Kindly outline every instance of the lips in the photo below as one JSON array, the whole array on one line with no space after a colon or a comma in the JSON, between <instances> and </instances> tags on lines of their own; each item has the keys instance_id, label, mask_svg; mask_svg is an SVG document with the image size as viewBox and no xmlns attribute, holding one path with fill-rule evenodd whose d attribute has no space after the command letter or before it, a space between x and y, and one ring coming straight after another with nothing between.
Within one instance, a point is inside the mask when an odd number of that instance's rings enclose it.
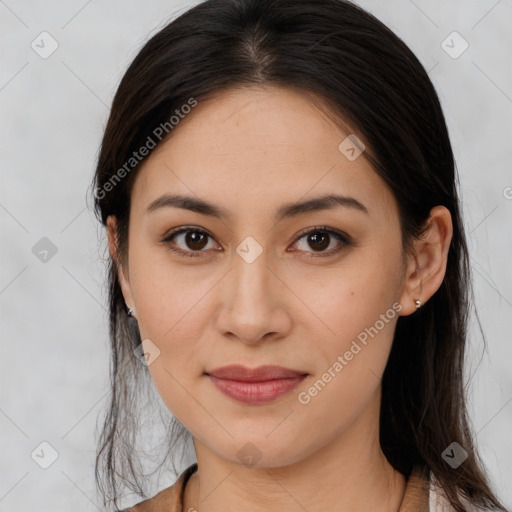
<instances>
[{"instance_id":1,"label":"lips","mask_svg":"<svg viewBox=\"0 0 512 512\"><path fill-rule=\"evenodd\" d=\"M232 399L245 404L263 404L272 401L296 388L306 377L307 373L278 366L264 366L252 369L237 365L232 365L210 371L206 374L218 390Z\"/></svg>"}]
</instances>

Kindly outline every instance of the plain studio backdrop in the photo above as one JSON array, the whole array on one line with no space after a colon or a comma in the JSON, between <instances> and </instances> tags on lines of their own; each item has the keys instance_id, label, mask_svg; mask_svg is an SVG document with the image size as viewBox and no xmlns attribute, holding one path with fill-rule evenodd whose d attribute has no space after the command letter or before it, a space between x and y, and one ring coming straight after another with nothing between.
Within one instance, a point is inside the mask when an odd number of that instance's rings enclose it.
<instances>
[{"instance_id":1,"label":"plain studio backdrop","mask_svg":"<svg viewBox=\"0 0 512 512\"><path fill-rule=\"evenodd\" d=\"M0 317L2 352L0 360L0 512L97 511L100 507L94 484L95 427L108 399L108 331L103 263L105 237L86 201L102 133L118 81L144 42L172 18L198 2L169 0L102 0L42 1L0 0ZM487 341L487 350L473 316L467 366L470 416L480 453L505 504L512 507L512 339L512 274L510 267L512 244L512 64L512 0L386 0L364 0L359 3L383 21L409 45L429 72L444 108L460 174L464 216L469 241L477 306ZM176 474L166 473L154 485L153 492L171 484ZM132 495L126 505L137 501Z\"/></svg>"}]
</instances>

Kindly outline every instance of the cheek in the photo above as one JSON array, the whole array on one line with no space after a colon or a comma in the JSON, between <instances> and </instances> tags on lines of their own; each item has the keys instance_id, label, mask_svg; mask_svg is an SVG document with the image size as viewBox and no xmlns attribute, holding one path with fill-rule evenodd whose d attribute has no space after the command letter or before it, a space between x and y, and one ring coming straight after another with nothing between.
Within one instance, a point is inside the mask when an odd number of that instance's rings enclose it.
<instances>
[{"instance_id":1,"label":"cheek","mask_svg":"<svg viewBox=\"0 0 512 512\"><path fill-rule=\"evenodd\" d=\"M343 373L350 382L358 382L362 377L366 378L369 370L380 376L384 369L393 340L394 330L401 306L398 302L401 290L401 254L400 247L390 243L380 246L376 244L365 248L361 248L328 275L314 280L301 280L301 297L308 297L306 302L315 315L315 322L318 326L318 337L323 339L315 345L315 350L323 355L322 361L326 369L333 365L339 356L346 356Z\"/></svg>"},{"instance_id":2,"label":"cheek","mask_svg":"<svg viewBox=\"0 0 512 512\"><path fill-rule=\"evenodd\" d=\"M318 339L312 352L312 359L315 371L300 390L295 407L303 414L311 428L317 428L326 432L326 413L332 422L328 427L332 435L349 426L362 412L378 391L391 348L397 319L399 315L400 307L391 290L393 283L376 282L376 276L371 280L366 272L358 279L353 277L349 280L331 281L331 288L328 293L318 294L313 302L322 319L329 328L328 334ZM339 416L333 417L326 411L340 411Z\"/></svg>"},{"instance_id":3,"label":"cheek","mask_svg":"<svg viewBox=\"0 0 512 512\"><path fill-rule=\"evenodd\" d=\"M204 336L206 324L213 314L209 309L208 294L215 282L211 276L197 277L197 267L185 269L160 261L146 258L134 274L133 283L139 316L139 326L142 339L149 338L157 348L158 356L148 368L152 380L156 389L171 413L188 425L204 421L201 407L191 407L191 396L196 393L195 388L198 379L204 370L199 345Z\"/></svg>"},{"instance_id":4,"label":"cheek","mask_svg":"<svg viewBox=\"0 0 512 512\"><path fill-rule=\"evenodd\" d=\"M204 308L207 303L204 299L215 282L210 271L203 267L172 264L170 256L166 254L166 250L144 247L134 249L130 262L130 274L132 290L139 315L139 325L142 336L155 340L156 344L161 344L163 350L170 345L176 345L177 355L182 351L186 353L193 348L193 344L187 341L197 339L201 328L201 319L206 319ZM173 344L173 339L184 339L188 343Z\"/></svg>"},{"instance_id":5,"label":"cheek","mask_svg":"<svg viewBox=\"0 0 512 512\"><path fill-rule=\"evenodd\" d=\"M296 283L304 302L317 316L324 326L343 338L357 334L356 330L372 325L401 295L401 252L389 244L380 251L373 245L355 251L337 266L332 266L329 271L314 269L309 271L310 277L290 276Z\"/></svg>"}]
</instances>

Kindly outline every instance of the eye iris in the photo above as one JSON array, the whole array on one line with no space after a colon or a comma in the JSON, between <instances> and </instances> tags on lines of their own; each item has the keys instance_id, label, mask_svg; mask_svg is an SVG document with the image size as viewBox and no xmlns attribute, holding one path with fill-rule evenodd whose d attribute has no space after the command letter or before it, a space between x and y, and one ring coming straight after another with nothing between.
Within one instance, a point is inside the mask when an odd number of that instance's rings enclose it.
<instances>
[{"instance_id":1,"label":"eye iris","mask_svg":"<svg viewBox=\"0 0 512 512\"><path fill-rule=\"evenodd\" d=\"M201 250L206 245L205 240L206 242L206 237L203 233L195 232L191 231L186 234L186 243L189 248L195 250Z\"/></svg>"},{"instance_id":2,"label":"eye iris","mask_svg":"<svg viewBox=\"0 0 512 512\"><path fill-rule=\"evenodd\" d=\"M328 247L329 243L329 234L321 232L316 232L308 235L308 243L313 243L312 248L315 250L323 250ZM316 248L315 246L316 243Z\"/></svg>"}]
</instances>

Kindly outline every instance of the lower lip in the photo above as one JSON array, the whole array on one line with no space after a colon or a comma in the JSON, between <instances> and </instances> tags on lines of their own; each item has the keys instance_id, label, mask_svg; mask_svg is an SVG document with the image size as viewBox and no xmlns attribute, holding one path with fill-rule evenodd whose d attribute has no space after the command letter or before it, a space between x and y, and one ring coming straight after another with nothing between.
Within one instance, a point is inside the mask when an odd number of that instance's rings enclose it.
<instances>
[{"instance_id":1,"label":"lower lip","mask_svg":"<svg viewBox=\"0 0 512 512\"><path fill-rule=\"evenodd\" d=\"M210 375L210 378L215 386L224 394L240 402L251 404L257 404L268 403L289 392L302 382L306 376L304 375L291 378L286 378L255 382L245 382L218 378Z\"/></svg>"}]
</instances>

